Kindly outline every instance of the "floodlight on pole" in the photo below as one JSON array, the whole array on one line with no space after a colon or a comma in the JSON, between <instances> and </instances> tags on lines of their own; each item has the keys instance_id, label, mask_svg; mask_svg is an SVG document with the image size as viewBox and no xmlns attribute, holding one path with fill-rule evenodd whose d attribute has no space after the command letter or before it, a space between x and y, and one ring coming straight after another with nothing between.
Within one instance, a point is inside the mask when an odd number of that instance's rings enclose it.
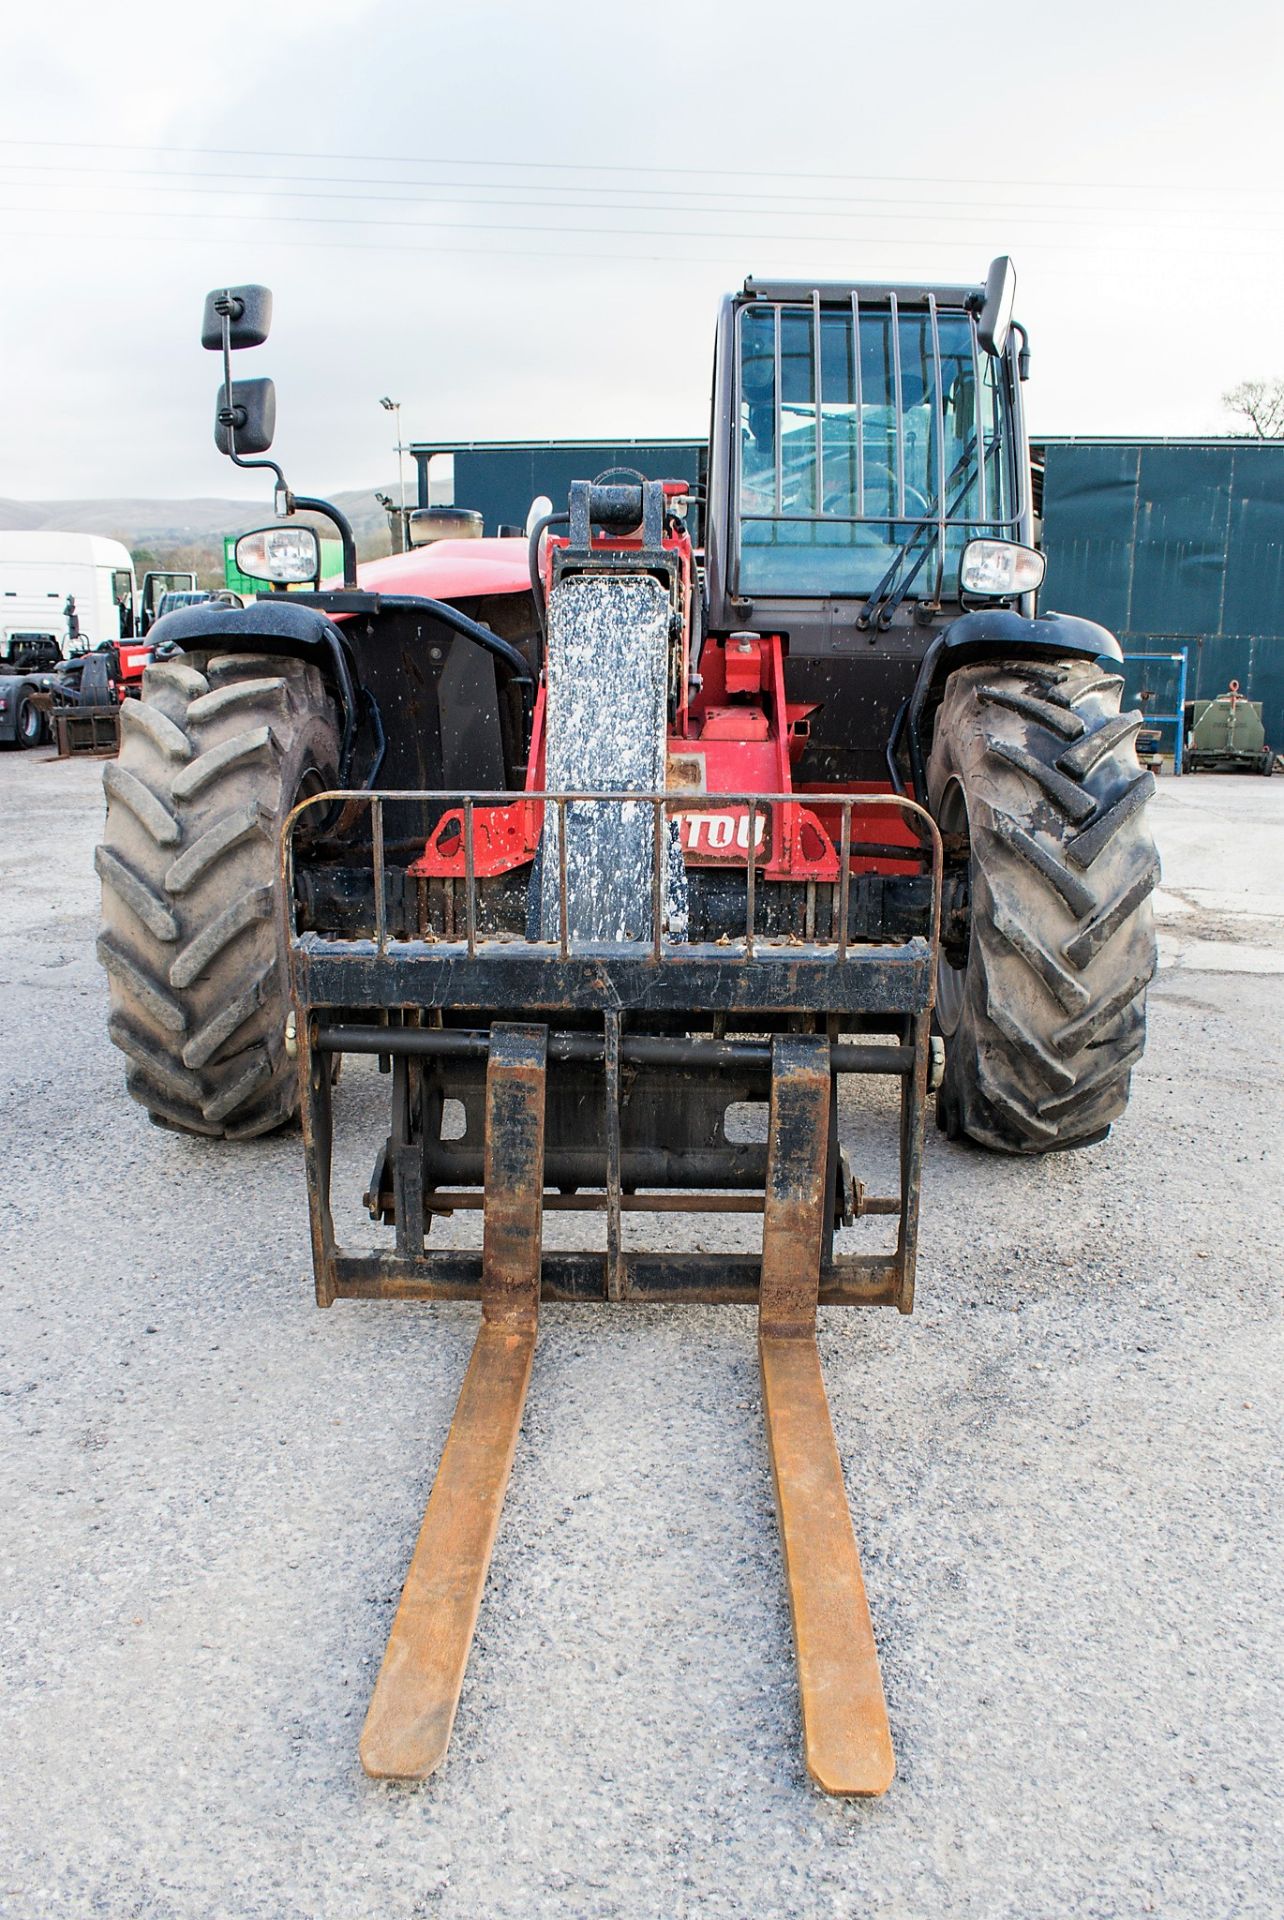
<instances>
[{"instance_id":1,"label":"floodlight on pole","mask_svg":"<svg viewBox=\"0 0 1284 1920\"><path fill-rule=\"evenodd\" d=\"M403 528L407 509L404 470L404 451L400 423L400 403L385 395L380 400L381 407L396 416L396 430L400 502Z\"/></svg>"}]
</instances>

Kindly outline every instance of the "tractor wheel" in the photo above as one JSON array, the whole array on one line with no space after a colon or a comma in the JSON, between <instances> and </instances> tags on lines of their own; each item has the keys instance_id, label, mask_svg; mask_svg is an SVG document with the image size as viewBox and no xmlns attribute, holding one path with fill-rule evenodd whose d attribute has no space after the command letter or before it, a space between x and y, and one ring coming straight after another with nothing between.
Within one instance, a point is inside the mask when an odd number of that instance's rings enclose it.
<instances>
[{"instance_id":1,"label":"tractor wheel","mask_svg":"<svg viewBox=\"0 0 1284 1920\"><path fill-rule=\"evenodd\" d=\"M946 1069L936 1108L942 1130L1009 1153L1035 1154L1087 1145L1102 1138L1126 1107L1131 1070L1144 1047L1146 987L1157 965L1150 895L1160 872L1144 809L1155 782L1138 764L1134 740L1143 716L1120 712L1121 678L1090 661L969 665L950 675L938 714L927 773L930 807L946 839L947 868L969 876L970 911L947 924L938 978L937 1019L946 1040Z\"/></svg>"},{"instance_id":2,"label":"tractor wheel","mask_svg":"<svg viewBox=\"0 0 1284 1920\"><path fill-rule=\"evenodd\" d=\"M286 964L279 913L276 838L280 821L297 798L335 784L339 742L334 710L315 667L276 656L190 654L146 668L141 698L122 703L120 757L104 771L108 818L95 863L102 882L103 924L98 950L109 979L109 1036L128 1058L127 1087L157 1124L189 1132L238 1140L269 1132L292 1117L297 1099L294 1067L285 1054Z\"/></svg>"}]
</instances>

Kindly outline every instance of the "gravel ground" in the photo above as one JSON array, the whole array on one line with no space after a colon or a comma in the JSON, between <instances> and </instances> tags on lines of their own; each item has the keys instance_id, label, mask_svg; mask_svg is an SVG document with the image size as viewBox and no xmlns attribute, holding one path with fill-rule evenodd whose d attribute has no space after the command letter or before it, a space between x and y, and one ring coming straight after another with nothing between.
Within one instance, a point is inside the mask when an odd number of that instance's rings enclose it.
<instances>
[{"instance_id":1,"label":"gravel ground","mask_svg":"<svg viewBox=\"0 0 1284 1920\"><path fill-rule=\"evenodd\" d=\"M287 1920L502 1916L1013 1916L1270 1917L1284 1912L1279 1429L1284 779L1166 782L1155 815L1166 862L1163 971L1130 1115L1103 1146L1043 1162L1010 1163L929 1137L917 1313L822 1314L824 1362L886 1678L900 1774L881 1803L833 1804L812 1790L801 1766L792 1657L747 1310L546 1310L525 1426L449 1759L424 1789L377 1787L360 1774L355 1742L472 1335L475 1308L311 1306L298 1137L223 1148L154 1131L124 1095L94 959L99 767L13 754L0 757L3 1170L3 1806L0 1810L0 1914ZM343 1180L358 1191L372 1160L383 1084L352 1062L341 1091ZM843 1120L853 1141L888 1117L869 1094Z\"/></svg>"}]
</instances>

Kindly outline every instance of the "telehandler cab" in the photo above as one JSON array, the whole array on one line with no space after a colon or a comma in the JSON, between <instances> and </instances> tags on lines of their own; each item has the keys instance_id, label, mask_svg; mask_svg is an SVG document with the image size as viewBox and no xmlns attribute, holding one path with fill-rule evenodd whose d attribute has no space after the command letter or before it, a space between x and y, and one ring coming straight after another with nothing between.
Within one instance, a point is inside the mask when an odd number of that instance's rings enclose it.
<instances>
[{"instance_id":1,"label":"telehandler cab","mask_svg":"<svg viewBox=\"0 0 1284 1920\"><path fill-rule=\"evenodd\" d=\"M447 540L362 567L341 513L292 493L272 460L272 382L232 380L232 354L267 338L271 296L257 286L219 290L208 298L202 342L224 354L216 438L234 461L274 471L280 525L243 538L237 563L274 589L241 611L194 607L159 621L141 701L127 703L99 860L112 1037L128 1057L128 1088L160 1125L242 1140L302 1115L317 1299L481 1299L481 1323L360 1744L371 1775L421 1779L445 1756L522 1414L541 1301L739 1302L756 1307L767 1430L795 1631L806 1766L828 1793L880 1794L895 1769L875 1647L815 1340L817 1305L912 1305L925 1112L932 1093L943 1130L1007 1153L1043 1153L1098 1141L1124 1110L1155 956L1149 899L1157 871L1134 742L1141 715L1120 712L1119 645L1087 620L1040 613L1021 391L1029 359L1004 258L980 288L747 281L719 315L702 541L692 544L686 484L619 472L573 484L566 509L534 520L527 538ZM342 1054L376 1054L390 1067L391 1117L365 1200L393 1244L374 1252L339 1245L331 1203L332 1069ZM883 1076L900 1096L895 1191L876 1191L840 1144L838 1086L844 1075ZM666 1252L629 1244L627 1215L760 1214L761 1253ZM602 1214L605 1250L541 1250L544 1211ZM290 517L301 507L330 517L344 541L344 581L320 586L316 535ZM846 1251L837 1237L872 1214L896 1221L889 1251ZM766 1141L741 1139L728 1111L746 1101L769 1106ZM468 1208L483 1212L479 1250L431 1226Z\"/></svg>"}]
</instances>

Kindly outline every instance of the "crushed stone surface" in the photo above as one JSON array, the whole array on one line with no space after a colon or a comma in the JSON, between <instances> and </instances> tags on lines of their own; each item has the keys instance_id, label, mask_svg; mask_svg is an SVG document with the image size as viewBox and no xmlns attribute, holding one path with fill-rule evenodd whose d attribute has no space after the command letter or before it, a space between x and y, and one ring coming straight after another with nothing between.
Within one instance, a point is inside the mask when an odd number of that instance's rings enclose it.
<instances>
[{"instance_id":1,"label":"crushed stone surface","mask_svg":"<svg viewBox=\"0 0 1284 1920\"><path fill-rule=\"evenodd\" d=\"M1090 1920L1279 1920L1284 1886L1280 1262L1284 1161L1284 1030L1271 974L1182 966L1159 977L1131 1111L1108 1142L1078 1154L1014 1163L929 1136L916 1313L822 1311L822 1355L886 1681L899 1776L879 1803L827 1802L803 1772L790 1637L748 1310L547 1308L512 1482L447 1766L422 1789L374 1785L360 1773L356 1740L469 1348L475 1308L312 1304L299 1136L228 1147L156 1131L125 1095L94 955L99 766L0 755L0 975L7 1014L0 1076L1 1464L0 1916L159 1920L533 1920L533 1916ZM1253 941L1281 954L1281 781L1163 785L1155 813L1169 888L1219 891L1209 944L1234 945L1234 867L1245 867ZM351 1060L338 1091L340 1197L352 1222L380 1138L387 1081ZM843 1132L858 1161L886 1176L891 1107L869 1087L844 1102ZM698 1223L701 1245L746 1230L732 1220Z\"/></svg>"}]
</instances>

